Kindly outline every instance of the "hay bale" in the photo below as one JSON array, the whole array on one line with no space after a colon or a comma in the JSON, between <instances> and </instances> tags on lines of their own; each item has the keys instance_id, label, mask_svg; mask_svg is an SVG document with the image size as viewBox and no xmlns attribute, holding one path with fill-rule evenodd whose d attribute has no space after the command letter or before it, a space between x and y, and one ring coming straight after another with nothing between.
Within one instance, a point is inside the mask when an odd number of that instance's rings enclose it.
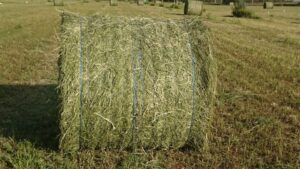
<instances>
[{"instance_id":1,"label":"hay bale","mask_svg":"<svg viewBox=\"0 0 300 169\"><path fill-rule=\"evenodd\" d=\"M264 2L263 7L265 9L273 9L274 5L273 2Z\"/></svg>"},{"instance_id":2,"label":"hay bale","mask_svg":"<svg viewBox=\"0 0 300 169\"><path fill-rule=\"evenodd\" d=\"M144 0L137 0L137 5L144 5Z\"/></svg>"},{"instance_id":3,"label":"hay bale","mask_svg":"<svg viewBox=\"0 0 300 169\"><path fill-rule=\"evenodd\" d=\"M234 2L230 2L229 5L231 8L232 9L235 7Z\"/></svg>"},{"instance_id":4,"label":"hay bale","mask_svg":"<svg viewBox=\"0 0 300 169\"><path fill-rule=\"evenodd\" d=\"M201 15L203 11L203 1L186 1L185 4L184 10L184 14L195 15Z\"/></svg>"},{"instance_id":5,"label":"hay bale","mask_svg":"<svg viewBox=\"0 0 300 169\"><path fill-rule=\"evenodd\" d=\"M118 5L118 1L116 0L110 0L109 3L110 1L110 6L117 6Z\"/></svg>"},{"instance_id":6,"label":"hay bale","mask_svg":"<svg viewBox=\"0 0 300 169\"><path fill-rule=\"evenodd\" d=\"M53 0L54 7L55 6L64 6L64 4L63 0Z\"/></svg>"},{"instance_id":7,"label":"hay bale","mask_svg":"<svg viewBox=\"0 0 300 169\"><path fill-rule=\"evenodd\" d=\"M212 107L216 83L215 68L215 62L212 56L209 41L209 33L198 18L192 18L184 21L158 20L144 18L106 17L97 16L80 19L78 17L64 14L63 19L61 38L60 75L59 86L62 103L62 110L60 124L61 131L60 148L65 151L75 151L80 148L95 149L133 149L137 148L152 149L167 149L172 148L176 149L185 146L190 146L196 149L201 149L206 142L206 136L212 111Z\"/></svg>"}]
</instances>

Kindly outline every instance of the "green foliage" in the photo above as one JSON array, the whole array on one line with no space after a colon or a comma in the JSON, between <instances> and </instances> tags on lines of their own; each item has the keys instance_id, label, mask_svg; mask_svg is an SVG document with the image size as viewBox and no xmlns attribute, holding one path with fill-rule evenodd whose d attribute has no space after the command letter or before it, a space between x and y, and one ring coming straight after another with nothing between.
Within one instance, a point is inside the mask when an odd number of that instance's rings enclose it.
<instances>
[{"instance_id":1,"label":"green foliage","mask_svg":"<svg viewBox=\"0 0 300 169\"><path fill-rule=\"evenodd\" d=\"M235 8L240 9L245 9L246 8L246 4L245 0L236 0L234 4Z\"/></svg>"},{"instance_id":2,"label":"green foliage","mask_svg":"<svg viewBox=\"0 0 300 169\"><path fill-rule=\"evenodd\" d=\"M254 16L253 12L251 12L251 11L244 8L234 8L232 12L233 16L238 17L253 18Z\"/></svg>"},{"instance_id":3,"label":"green foliage","mask_svg":"<svg viewBox=\"0 0 300 169\"><path fill-rule=\"evenodd\" d=\"M234 4L234 9L233 7L232 12L233 16L238 17L253 18L259 18L255 16L253 12L247 9L246 8L246 4L245 0L236 0L236 2Z\"/></svg>"}]
</instances>

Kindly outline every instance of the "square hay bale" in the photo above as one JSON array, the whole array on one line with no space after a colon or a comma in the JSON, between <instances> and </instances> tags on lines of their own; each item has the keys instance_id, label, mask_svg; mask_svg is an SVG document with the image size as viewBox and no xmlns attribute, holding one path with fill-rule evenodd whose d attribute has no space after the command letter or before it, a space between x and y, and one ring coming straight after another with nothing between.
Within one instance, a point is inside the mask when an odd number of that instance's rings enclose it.
<instances>
[{"instance_id":1,"label":"square hay bale","mask_svg":"<svg viewBox=\"0 0 300 169\"><path fill-rule=\"evenodd\" d=\"M202 15L203 11L203 1L186 1L184 9L184 14L193 15Z\"/></svg>"},{"instance_id":2,"label":"square hay bale","mask_svg":"<svg viewBox=\"0 0 300 169\"><path fill-rule=\"evenodd\" d=\"M274 5L273 2L264 2L263 7L265 9L273 9Z\"/></svg>"},{"instance_id":3,"label":"square hay bale","mask_svg":"<svg viewBox=\"0 0 300 169\"><path fill-rule=\"evenodd\" d=\"M180 21L168 20L158 20L146 18L136 18L97 16L85 18L64 14L62 23L60 60L59 64L60 72L59 89L62 102L60 125L61 132L60 147L63 151L72 152L82 149L115 149L119 150L146 149L176 149L187 146L198 150L203 148L207 141L207 133L209 128L216 84L216 65L212 53L209 40L209 32L198 18L191 18Z\"/></svg>"}]
</instances>

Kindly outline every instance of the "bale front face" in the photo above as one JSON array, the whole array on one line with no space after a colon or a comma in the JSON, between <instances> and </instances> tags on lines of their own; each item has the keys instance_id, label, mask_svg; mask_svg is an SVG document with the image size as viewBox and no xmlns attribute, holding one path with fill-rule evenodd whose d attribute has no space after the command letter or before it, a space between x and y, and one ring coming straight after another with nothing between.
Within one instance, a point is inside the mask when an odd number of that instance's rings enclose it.
<instances>
[{"instance_id":1,"label":"bale front face","mask_svg":"<svg viewBox=\"0 0 300 169\"><path fill-rule=\"evenodd\" d=\"M201 15L203 11L203 2L201 1L188 1L188 10L187 14L192 15ZM186 15L186 12L185 13Z\"/></svg>"},{"instance_id":2,"label":"bale front face","mask_svg":"<svg viewBox=\"0 0 300 169\"><path fill-rule=\"evenodd\" d=\"M148 149L161 148L165 149L182 147L188 145L198 149L202 147L206 140L206 134L211 113L211 106L215 89L215 66L209 46L207 30L199 20L192 19L184 22L166 21L158 21L144 18L102 17L95 17L80 19L76 17L65 15L61 37L60 81L59 85L61 92L62 103L60 148L66 151L74 151L80 148L97 149L122 149L141 148Z\"/></svg>"},{"instance_id":3,"label":"bale front face","mask_svg":"<svg viewBox=\"0 0 300 169\"><path fill-rule=\"evenodd\" d=\"M230 2L229 5L231 8L232 9L235 7L234 2Z\"/></svg>"},{"instance_id":4,"label":"bale front face","mask_svg":"<svg viewBox=\"0 0 300 169\"><path fill-rule=\"evenodd\" d=\"M110 1L110 6L117 6L118 5L118 1L116 0L110 0L109 3Z\"/></svg>"},{"instance_id":5,"label":"bale front face","mask_svg":"<svg viewBox=\"0 0 300 169\"><path fill-rule=\"evenodd\" d=\"M144 5L144 0L137 0L137 4L140 5Z\"/></svg>"},{"instance_id":6,"label":"bale front face","mask_svg":"<svg viewBox=\"0 0 300 169\"><path fill-rule=\"evenodd\" d=\"M274 5L273 2L264 2L264 6L263 4L264 9L273 9Z\"/></svg>"}]
</instances>

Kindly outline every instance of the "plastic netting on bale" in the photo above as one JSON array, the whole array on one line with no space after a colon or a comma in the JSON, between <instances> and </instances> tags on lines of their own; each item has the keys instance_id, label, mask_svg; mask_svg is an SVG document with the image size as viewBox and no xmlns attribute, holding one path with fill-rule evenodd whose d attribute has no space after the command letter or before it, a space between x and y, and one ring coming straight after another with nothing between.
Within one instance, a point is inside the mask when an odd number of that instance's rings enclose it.
<instances>
[{"instance_id":1,"label":"plastic netting on bale","mask_svg":"<svg viewBox=\"0 0 300 169\"><path fill-rule=\"evenodd\" d=\"M66 151L75 151L81 148L86 149L116 149L120 150L140 148L149 149L175 149L185 146L189 146L199 150L206 142L215 88L216 77L215 72L215 63L210 48L209 33L198 18L193 18L181 21L167 20L158 20L146 18L136 18L97 16L85 18L64 14L63 19L61 38L60 76L59 85L62 103L62 110L60 124L61 131L60 148Z\"/></svg>"}]
</instances>

